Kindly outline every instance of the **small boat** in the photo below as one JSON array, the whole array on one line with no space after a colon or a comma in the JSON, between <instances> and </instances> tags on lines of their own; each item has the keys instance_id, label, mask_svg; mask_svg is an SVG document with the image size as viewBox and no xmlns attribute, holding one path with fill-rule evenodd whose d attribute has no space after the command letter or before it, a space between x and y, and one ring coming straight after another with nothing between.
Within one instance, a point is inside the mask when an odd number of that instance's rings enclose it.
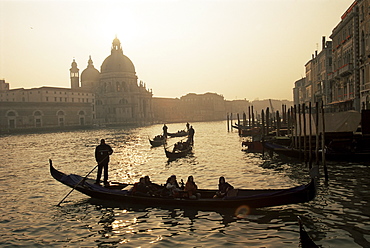
<instances>
[{"instance_id":1,"label":"small boat","mask_svg":"<svg viewBox=\"0 0 370 248\"><path fill-rule=\"evenodd\" d=\"M260 141L243 141L241 145L246 147L248 148L244 150L247 152L254 153L262 153L263 151L263 143Z\"/></svg>"},{"instance_id":2,"label":"small boat","mask_svg":"<svg viewBox=\"0 0 370 248\"><path fill-rule=\"evenodd\" d=\"M149 141L152 147L157 147L165 144L166 142L166 137L162 135L158 135L154 137L153 140L149 139Z\"/></svg>"},{"instance_id":3,"label":"small boat","mask_svg":"<svg viewBox=\"0 0 370 248\"><path fill-rule=\"evenodd\" d=\"M300 247L305 248L318 248L319 246L314 243L314 242L305 229L302 222L301 218L298 216L299 229L300 233Z\"/></svg>"},{"instance_id":4,"label":"small boat","mask_svg":"<svg viewBox=\"0 0 370 248\"><path fill-rule=\"evenodd\" d=\"M251 208L257 208L268 207L291 204L304 203L310 201L315 197L316 191L314 178L308 184L286 189L236 189L233 193L222 198L214 198L217 189L199 189L200 197L196 199L184 198L176 198L156 196L149 196L135 195L131 194L130 188L132 188L132 184L118 183L111 184L107 186L96 185L94 180L74 174L66 174L54 168L50 159L50 172L53 178L62 183L90 197L97 199L111 201L124 204L140 204L153 207L166 207L170 206L189 207L200 209L206 209L211 210L223 208L236 208L240 207ZM158 185L158 187L164 188L164 186Z\"/></svg>"},{"instance_id":5,"label":"small boat","mask_svg":"<svg viewBox=\"0 0 370 248\"><path fill-rule=\"evenodd\" d=\"M173 133L168 133L166 134L170 137L183 137L188 135L189 133L188 131L182 130L177 131L179 132Z\"/></svg>"},{"instance_id":6,"label":"small boat","mask_svg":"<svg viewBox=\"0 0 370 248\"><path fill-rule=\"evenodd\" d=\"M168 148L164 147L165 151L166 157L170 159L174 159L184 157L192 151L192 144L189 140L185 141L186 142L181 141L175 144L174 143L174 147L172 151L168 150Z\"/></svg>"}]
</instances>

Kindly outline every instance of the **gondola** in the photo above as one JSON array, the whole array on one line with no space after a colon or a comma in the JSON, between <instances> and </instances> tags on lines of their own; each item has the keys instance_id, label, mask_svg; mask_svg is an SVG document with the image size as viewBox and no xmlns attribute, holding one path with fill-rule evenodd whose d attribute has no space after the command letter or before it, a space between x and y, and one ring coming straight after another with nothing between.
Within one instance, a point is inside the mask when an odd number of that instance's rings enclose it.
<instances>
[{"instance_id":1,"label":"gondola","mask_svg":"<svg viewBox=\"0 0 370 248\"><path fill-rule=\"evenodd\" d=\"M165 136L161 135L158 135L154 137L152 141L149 137L149 141L152 147L156 147L164 145L166 142L166 140Z\"/></svg>"},{"instance_id":2,"label":"gondola","mask_svg":"<svg viewBox=\"0 0 370 248\"><path fill-rule=\"evenodd\" d=\"M183 137L188 135L189 133L188 131L182 130L177 131L179 132L173 133L168 133L166 134L170 137Z\"/></svg>"},{"instance_id":3,"label":"gondola","mask_svg":"<svg viewBox=\"0 0 370 248\"><path fill-rule=\"evenodd\" d=\"M87 178L74 174L66 174L54 168L50 159L50 172L53 178L62 183L86 195L96 199L111 201L127 204L141 204L153 207L166 207L170 206L189 207L199 209L208 209L233 208L235 209L239 207L255 208L269 207L290 204L294 204L307 202L314 199L316 193L315 184L313 179L308 184L286 189L242 189L234 190L234 194L226 196L222 198L214 198L217 189L202 189L198 190L201 196L197 199L164 197L156 196L137 196L130 193L131 184L117 183L107 186L102 186L94 184L95 180ZM163 186L157 186L164 188Z\"/></svg>"},{"instance_id":4,"label":"gondola","mask_svg":"<svg viewBox=\"0 0 370 248\"><path fill-rule=\"evenodd\" d=\"M184 157L189 154L192 150L193 147L189 140L185 142L178 142L180 143L182 147L179 147L178 144L179 143L175 144L174 149L171 151L167 149L169 148L164 147L165 153L167 158L172 159L174 159Z\"/></svg>"},{"instance_id":5,"label":"gondola","mask_svg":"<svg viewBox=\"0 0 370 248\"><path fill-rule=\"evenodd\" d=\"M315 244L315 243L309 235L305 229L302 222L301 218L298 216L299 229L300 235L300 247L305 248L318 248L319 246Z\"/></svg>"}]
</instances>

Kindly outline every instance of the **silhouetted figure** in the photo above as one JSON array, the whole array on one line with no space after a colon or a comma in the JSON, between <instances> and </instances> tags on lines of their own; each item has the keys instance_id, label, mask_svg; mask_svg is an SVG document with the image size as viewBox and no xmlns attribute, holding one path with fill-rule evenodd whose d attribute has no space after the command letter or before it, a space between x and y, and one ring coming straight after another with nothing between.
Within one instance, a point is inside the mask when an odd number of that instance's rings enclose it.
<instances>
[{"instance_id":1,"label":"silhouetted figure","mask_svg":"<svg viewBox=\"0 0 370 248\"><path fill-rule=\"evenodd\" d=\"M95 157L98 164L98 171L96 180L95 184L100 184L100 179L102 174L103 168L104 170L104 185L107 185L108 183L108 172L109 154L110 156L113 152L112 148L107 144L106 144L104 139L101 139L101 141L100 145L97 146L95 150Z\"/></svg>"},{"instance_id":2,"label":"silhouetted figure","mask_svg":"<svg viewBox=\"0 0 370 248\"><path fill-rule=\"evenodd\" d=\"M167 179L167 183L166 183L165 187L169 192L170 196L176 197L178 196L178 192L181 191L181 190L178 183L175 175L172 175L171 177Z\"/></svg>"},{"instance_id":3,"label":"silhouetted figure","mask_svg":"<svg viewBox=\"0 0 370 248\"><path fill-rule=\"evenodd\" d=\"M188 140L192 145L194 141L194 139L195 129L194 131L193 126L191 126L189 130L188 139Z\"/></svg>"},{"instance_id":4,"label":"silhouetted figure","mask_svg":"<svg viewBox=\"0 0 370 248\"><path fill-rule=\"evenodd\" d=\"M162 129L163 129L163 135L166 139L168 135L167 129L168 131L168 127L166 125L165 123Z\"/></svg>"},{"instance_id":5,"label":"silhouetted figure","mask_svg":"<svg viewBox=\"0 0 370 248\"><path fill-rule=\"evenodd\" d=\"M186 125L186 130L189 131L190 124L187 122Z\"/></svg>"},{"instance_id":6,"label":"silhouetted figure","mask_svg":"<svg viewBox=\"0 0 370 248\"><path fill-rule=\"evenodd\" d=\"M219 190L215 193L217 194L213 197L219 197L221 198L225 196L229 190L235 189L234 188L234 187L228 183L226 181L224 177L223 176L219 178L219 186L218 184Z\"/></svg>"},{"instance_id":7,"label":"silhouetted figure","mask_svg":"<svg viewBox=\"0 0 370 248\"><path fill-rule=\"evenodd\" d=\"M194 180L193 176L189 176L187 181L185 185L184 191L186 192L188 197L192 199L193 199L197 198L196 193L197 195L197 190L198 188L194 181Z\"/></svg>"}]
</instances>

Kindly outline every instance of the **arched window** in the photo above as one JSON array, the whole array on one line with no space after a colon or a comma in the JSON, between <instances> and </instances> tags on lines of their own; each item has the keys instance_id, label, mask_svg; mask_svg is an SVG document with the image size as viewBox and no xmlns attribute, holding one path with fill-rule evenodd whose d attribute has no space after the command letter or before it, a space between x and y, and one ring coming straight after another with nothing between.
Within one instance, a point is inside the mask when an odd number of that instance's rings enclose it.
<instances>
[{"instance_id":1,"label":"arched window","mask_svg":"<svg viewBox=\"0 0 370 248\"><path fill-rule=\"evenodd\" d=\"M64 111L60 110L57 112L58 125L60 126L64 126L65 124L65 115Z\"/></svg>"},{"instance_id":2,"label":"arched window","mask_svg":"<svg viewBox=\"0 0 370 248\"><path fill-rule=\"evenodd\" d=\"M8 111L6 115L8 120L8 128L16 128L16 119L17 113L14 111Z\"/></svg>"},{"instance_id":3,"label":"arched window","mask_svg":"<svg viewBox=\"0 0 370 248\"><path fill-rule=\"evenodd\" d=\"M42 127L42 115L41 111L37 111L39 110L35 111L33 115L34 115L34 126L37 127Z\"/></svg>"},{"instance_id":4,"label":"arched window","mask_svg":"<svg viewBox=\"0 0 370 248\"><path fill-rule=\"evenodd\" d=\"M85 125L85 111L81 110L81 112L80 110L78 114L79 116L79 121L80 125Z\"/></svg>"}]
</instances>

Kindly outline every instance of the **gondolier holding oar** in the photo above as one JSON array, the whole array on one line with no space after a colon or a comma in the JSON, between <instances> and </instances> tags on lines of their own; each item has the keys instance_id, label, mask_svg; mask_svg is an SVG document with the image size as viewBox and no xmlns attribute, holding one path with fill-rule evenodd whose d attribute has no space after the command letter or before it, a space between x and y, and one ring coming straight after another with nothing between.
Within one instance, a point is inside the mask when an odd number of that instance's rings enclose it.
<instances>
[{"instance_id":1,"label":"gondolier holding oar","mask_svg":"<svg viewBox=\"0 0 370 248\"><path fill-rule=\"evenodd\" d=\"M98 164L98 169L97 176L95 184L100 184L100 180L102 173L102 172L104 168L104 185L108 185L108 169L109 157L113 152L112 147L107 144L106 144L104 139L101 139L101 144L96 147L95 152L95 157Z\"/></svg>"}]
</instances>

